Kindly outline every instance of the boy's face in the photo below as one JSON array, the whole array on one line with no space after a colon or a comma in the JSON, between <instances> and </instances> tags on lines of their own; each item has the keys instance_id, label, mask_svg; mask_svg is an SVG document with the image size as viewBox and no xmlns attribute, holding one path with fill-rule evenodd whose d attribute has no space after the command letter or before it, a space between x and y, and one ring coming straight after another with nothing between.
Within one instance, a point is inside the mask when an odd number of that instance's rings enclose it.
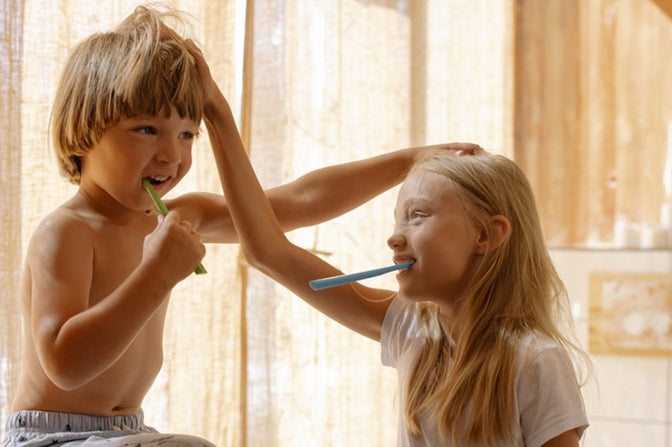
<instances>
[{"instance_id":1,"label":"boy's face","mask_svg":"<svg viewBox=\"0 0 672 447\"><path fill-rule=\"evenodd\" d=\"M198 133L199 123L181 118L174 110L167 118L163 112L156 116L144 115L124 119L106 131L98 142L82 159L82 177L81 186L92 198L111 199L124 207L136 210L152 209L151 200L142 186L142 180L145 176L150 178L159 195L163 195L175 186L190 169L192 161L191 152L194 139Z\"/></svg>"}]
</instances>

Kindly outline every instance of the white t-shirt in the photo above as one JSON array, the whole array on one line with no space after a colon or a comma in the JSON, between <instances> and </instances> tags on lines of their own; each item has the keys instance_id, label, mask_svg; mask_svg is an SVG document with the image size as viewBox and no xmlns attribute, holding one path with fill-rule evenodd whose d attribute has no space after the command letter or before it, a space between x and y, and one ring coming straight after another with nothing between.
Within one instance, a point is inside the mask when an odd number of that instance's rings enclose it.
<instances>
[{"instance_id":1,"label":"white t-shirt","mask_svg":"<svg viewBox=\"0 0 672 447\"><path fill-rule=\"evenodd\" d=\"M513 428L514 442L498 443L498 447L539 447L549 440L567 431L578 428L581 436L588 424L581 396L577 388L573 367L564 350L552 341L530 335L529 340L521 345L516 375L515 409L519 416L517 425ZM423 331L416 305L394 298L388 309L383 323L381 335L382 363L396 368L400 386L404 385L424 339ZM449 447L454 445L448 440L442 441L435 427L430 427L427 420L421 418L420 423L424 437L417 438L407 431L403 418L403 405L399 403L400 411L397 447ZM481 445L460 443L460 447L481 447Z\"/></svg>"}]
</instances>

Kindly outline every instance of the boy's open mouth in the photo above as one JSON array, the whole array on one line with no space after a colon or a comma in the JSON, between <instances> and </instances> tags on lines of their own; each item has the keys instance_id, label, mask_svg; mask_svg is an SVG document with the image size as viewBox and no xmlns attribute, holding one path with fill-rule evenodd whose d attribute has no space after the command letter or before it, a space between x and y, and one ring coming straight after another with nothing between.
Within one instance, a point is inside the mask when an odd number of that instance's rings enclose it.
<instances>
[{"instance_id":1,"label":"boy's open mouth","mask_svg":"<svg viewBox=\"0 0 672 447\"><path fill-rule=\"evenodd\" d=\"M153 177L149 176L148 177L144 177L153 185L159 185L167 181L170 177L168 176L157 176Z\"/></svg>"}]
</instances>

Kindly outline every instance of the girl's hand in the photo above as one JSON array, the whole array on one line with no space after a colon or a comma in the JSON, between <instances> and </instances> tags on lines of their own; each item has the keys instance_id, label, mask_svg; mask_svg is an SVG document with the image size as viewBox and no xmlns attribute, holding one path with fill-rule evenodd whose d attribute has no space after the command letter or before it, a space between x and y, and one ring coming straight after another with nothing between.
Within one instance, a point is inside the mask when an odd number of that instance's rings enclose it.
<instances>
[{"instance_id":1,"label":"girl's hand","mask_svg":"<svg viewBox=\"0 0 672 447\"><path fill-rule=\"evenodd\" d=\"M191 39L186 39L185 43L190 54L194 57L196 67L200 80L203 91L206 110L217 102L221 100L223 96L212 76L210 69L204 57L202 52Z\"/></svg>"},{"instance_id":2,"label":"girl's hand","mask_svg":"<svg viewBox=\"0 0 672 447\"><path fill-rule=\"evenodd\" d=\"M454 151L456 155L475 155L486 152L483 148L477 144L460 142L452 142L454 143L439 144L426 146L422 147L421 154L420 156L424 156L427 152L438 150L445 150Z\"/></svg>"}]
</instances>

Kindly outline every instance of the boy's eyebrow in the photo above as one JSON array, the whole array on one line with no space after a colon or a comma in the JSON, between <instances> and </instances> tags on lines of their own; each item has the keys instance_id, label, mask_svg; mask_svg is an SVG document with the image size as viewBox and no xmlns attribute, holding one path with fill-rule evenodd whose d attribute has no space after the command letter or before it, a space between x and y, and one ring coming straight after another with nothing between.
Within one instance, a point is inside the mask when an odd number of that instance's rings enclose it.
<instances>
[{"instance_id":1,"label":"boy's eyebrow","mask_svg":"<svg viewBox=\"0 0 672 447\"><path fill-rule=\"evenodd\" d=\"M155 119L156 117L155 115L147 114L139 114L137 115L129 116L124 119L129 120L139 121Z\"/></svg>"}]
</instances>

